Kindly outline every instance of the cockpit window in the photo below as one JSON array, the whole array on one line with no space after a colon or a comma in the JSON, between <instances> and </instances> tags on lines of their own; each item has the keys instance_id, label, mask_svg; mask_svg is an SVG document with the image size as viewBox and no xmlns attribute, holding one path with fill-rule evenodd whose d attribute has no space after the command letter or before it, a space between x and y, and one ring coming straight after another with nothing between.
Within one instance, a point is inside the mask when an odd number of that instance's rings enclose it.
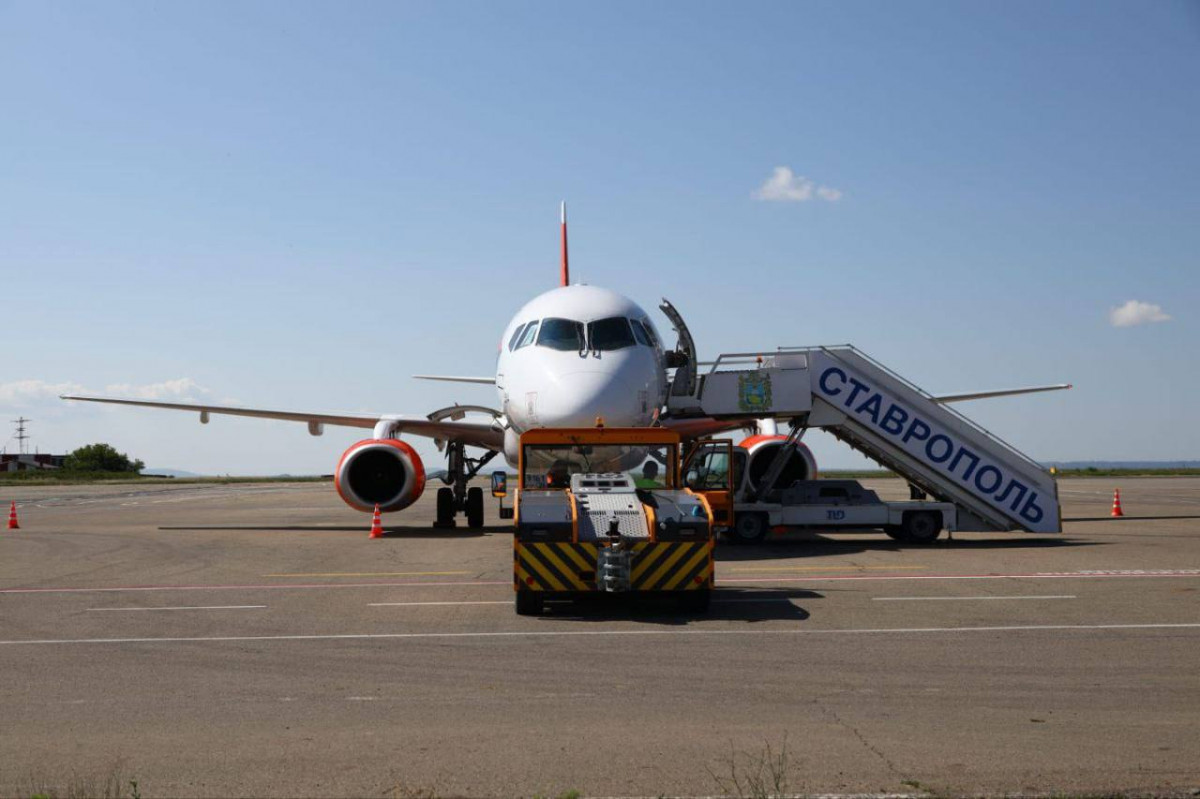
<instances>
[{"instance_id":1,"label":"cockpit window","mask_svg":"<svg viewBox=\"0 0 1200 799\"><path fill-rule=\"evenodd\" d=\"M603 351L616 350L634 346L635 340L628 320L622 317L612 317L591 322L589 326L589 345L592 350Z\"/></svg>"},{"instance_id":2,"label":"cockpit window","mask_svg":"<svg viewBox=\"0 0 1200 799\"><path fill-rule=\"evenodd\" d=\"M630 323L632 327L635 338L640 345L647 346L652 346L650 339L642 323L635 319L631 319Z\"/></svg>"},{"instance_id":3,"label":"cockpit window","mask_svg":"<svg viewBox=\"0 0 1200 799\"><path fill-rule=\"evenodd\" d=\"M531 345L534 341L538 330L538 322L535 321L528 324L515 348L518 349Z\"/></svg>"},{"instance_id":4,"label":"cockpit window","mask_svg":"<svg viewBox=\"0 0 1200 799\"><path fill-rule=\"evenodd\" d=\"M512 335L508 344L509 352L516 348L517 343L520 339L525 327L525 323L518 325Z\"/></svg>"},{"instance_id":5,"label":"cockpit window","mask_svg":"<svg viewBox=\"0 0 1200 799\"><path fill-rule=\"evenodd\" d=\"M540 334L537 341L538 345L561 351L581 351L584 347L584 329L582 323L571 320L556 318L547 318L542 321Z\"/></svg>"}]
</instances>

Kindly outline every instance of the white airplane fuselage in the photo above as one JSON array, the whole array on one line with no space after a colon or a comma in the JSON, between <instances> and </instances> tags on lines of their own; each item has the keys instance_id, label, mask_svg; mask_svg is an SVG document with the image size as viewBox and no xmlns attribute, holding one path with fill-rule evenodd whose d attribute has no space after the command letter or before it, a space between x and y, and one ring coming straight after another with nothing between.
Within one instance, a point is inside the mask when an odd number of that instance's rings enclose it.
<instances>
[{"instance_id":1,"label":"white airplane fuselage","mask_svg":"<svg viewBox=\"0 0 1200 799\"><path fill-rule=\"evenodd\" d=\"M630 299L607 289L585 285L570 285L545 292L523 306L506 327L500 342L496 382L502 412L507 420L504 454L510 465L517 466L517 443L520 433L531 428L593 426L600 417L607 426L649 426L666 400L667 382L662 341L648 314Z\"/></svg>"}]
</instances>

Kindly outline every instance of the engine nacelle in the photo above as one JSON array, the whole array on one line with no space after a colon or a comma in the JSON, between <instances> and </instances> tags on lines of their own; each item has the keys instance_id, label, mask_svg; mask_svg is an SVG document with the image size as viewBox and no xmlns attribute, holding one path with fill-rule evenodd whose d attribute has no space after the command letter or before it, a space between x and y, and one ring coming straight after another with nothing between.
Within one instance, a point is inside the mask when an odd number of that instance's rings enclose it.
<instances>
[{"instance_id":1,"label":"engine nacelle","mask_svg":"<svg viewBox=\"0 0 1200 799\"><path fill-rule=\"evenodd\" d=\"M769 469L779 449L787 439L785 435L754 435L736 445L746 451L746 478L756 491L765 490L759 485ZM817 479L818 475L817 463L809 448L801 442L796 442L789 458L776 482L776 486L781 488L789 486L795 481Z\"/></svg>"},{"instance_id":2,"label":"engine nacelle","mask_svg":"<svg viewBox=\"0 0 1200 799\"><path fill-rule=\"evenodd\" d=\"M342 456L334 473L336 489L343 500L352 507L365 512L372 512L376 503L382 512L402 510L420 497L425 487L426 477L422 462L415 450L408 444L398 439L366 439L351 446Z\"/></svg>"}]
</instances>

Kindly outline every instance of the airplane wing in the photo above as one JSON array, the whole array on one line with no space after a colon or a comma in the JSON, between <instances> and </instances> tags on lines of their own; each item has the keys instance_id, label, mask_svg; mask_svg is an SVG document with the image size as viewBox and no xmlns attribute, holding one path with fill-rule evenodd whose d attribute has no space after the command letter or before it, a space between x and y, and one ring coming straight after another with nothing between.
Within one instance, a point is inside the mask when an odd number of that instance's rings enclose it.
<instances>
[{"instance_id":1,"label":"airplane wing","mask_svg":"<svg viewBox=\"0 0 1200 799\"><path fill-rule=\"evenodd\" d=\"M372 429L381 421L393 421L400 431L441 440L461 441L469 445L491 450L500 450L503 446L503 432L489 423L434 420L425 417L382 414L312 413L201 404L140 400L78 395L61 395L60 399L196 412L201 413L201 422L206 422L209 414L217 414L300 422L309 424L309 432L319 436L322 425Z\"/></svg>"},{"instance_id":2,"label":"airplane wing","mask_svg":"<svg viewBox=\"0 0 1200 799\"><path fill-rule=\"evenodd\" d=\"M1051 385L999 390L972 392L934 396L934 400L940 403L950 403L971 400L1061 390L1067 390L1073 388L1073 384L1055 384Z\"/></svg>"},{"instance_id":3,"label":"airplane wing","mask_svg":"<svg viewBox=\"0 0 1200 799\"><path fill-rule=\"evenodd\" d=\"M413 375L413 379L476 384L495 385L496 379L493 377L448 376L436 375Z\"/></svg>"},{"instance_id":4,"label":"airplane wing","mask_svg":"<svg viewBox=\"0 0 1200 799\"><path fill-rule=\"evenodd\" d=\"M685 438L693 438L706 437L733 430L745 428L753 423L753 418L737 418L685 417L677 419L666 418L661 421L662 426L678 433ZM1053 385L941 395L932 397L937 403L950 403L971 400L1069 389L1073 388L1073 384L1055 384Z\"/></svg>"}]
</instances>

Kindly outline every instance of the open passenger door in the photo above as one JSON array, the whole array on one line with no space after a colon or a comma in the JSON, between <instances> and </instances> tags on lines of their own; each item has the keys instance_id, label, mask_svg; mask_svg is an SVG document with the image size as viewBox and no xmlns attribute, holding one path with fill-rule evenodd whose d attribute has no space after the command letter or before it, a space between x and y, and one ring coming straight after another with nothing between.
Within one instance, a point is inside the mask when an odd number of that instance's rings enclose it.
<instances>
[{"instance_id":1,"label":"open passenger door","mask_svg":"<svg viewBox=\"0 0 1200 799\"><path fill-rule=\"evenodd\" d=\"M694 492L705 496L713 512L715 527L730 527L733 523L733 442L726 439L702 439L695 442L685 458L683 469L683 485Z\"/></svg>"}]
</instances>

